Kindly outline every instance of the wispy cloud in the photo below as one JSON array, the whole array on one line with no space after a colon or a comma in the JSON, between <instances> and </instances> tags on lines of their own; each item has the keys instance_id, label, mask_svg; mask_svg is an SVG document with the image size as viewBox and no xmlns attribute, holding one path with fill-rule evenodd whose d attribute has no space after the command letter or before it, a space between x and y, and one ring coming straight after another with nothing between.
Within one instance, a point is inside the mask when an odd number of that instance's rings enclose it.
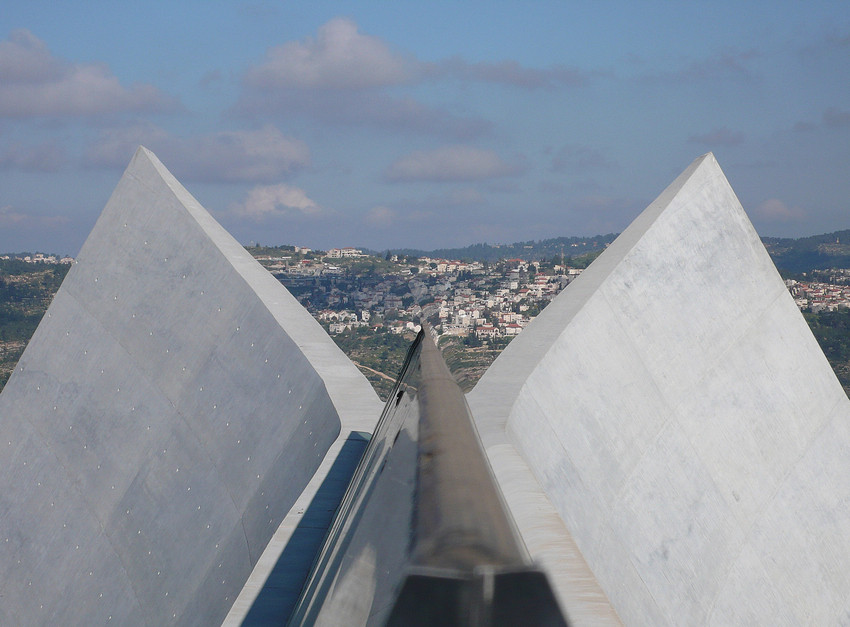
<instances>
[{"instance_id":1,"label":"wispy cloud","mask_svg":"<svg viewBox=\"0 0 850 627\"><path fill-rule=\"evenodd\" d=\"M304 91L287 89L266 93L251 91L244 93L235 109L237 113L251 117L281 116L285 117L300 116L316 120L325 125L364 127L396 133L414 133L466 140L482 136L490 132L493 124L479 117L456 114L444 108L426 105L410 97L399 97L372 90L348 92L343 99L323 91L308 90Z\"/></svg>"},{"instance_id":2,"label":"wispy cloud","mask_svg":"<svg viewBox=\"0 0 850 627\"><path fill-rule=\"evenodd\" d=\"M324 213L318 204L308 197L305 191L299 188L285 184L258 186L250 190L244 201L231 206L231 211L236 215L258 221L276 217L314 217Z\"/></svg>"},{"instance_id":3,"label":"wispy cloud","mask_svg":"<svg viewBox=\"0 0 850 627\"><path fill-rule=\"evenodd\" d=\"M517 174L521 171L520 167L506 162L494 152L465 145L452 145L429 151L417 151L399 159L389 166L385 173L385 179L391 182L404 182L419 181L442 182L472 181L496 178Z\"/></svg>"},{"instance_id":4,"label":"wispy cloud","mask_svg":"<svg viewBox=\"0 0 850 627\"><path fill-rule=\"evenodd\" d=\"M833 106L826 109L823 113L820 120L814 122L807 120L802 120L798 121L792 126L791 130L795 132L811 132L823 128L832 129L836 129L850 126L850 110L842 109Z\"/></svg>"},{"instance_id":5,"label":"wispy cloud","mask_svg":"<svg viewBox=\"0 0 850 627\"><path fill-rule=\"evenodd\" d=\"M173 136L150 123L131 127L111 129L102 133L100 137L90 148L85 159L90 166L124 167L138 145L144 145L154 151L181 178L186 180L234 182L269 183L291 175L310 164L310 150L304 142L284 136L276 127L270 125L254 130L223 131L218 133L184 138Z\"/></svg>"},{"instance_id":6,"label":"wispy cloud","mask_svg":"<svg viewBox=\"0 0 850 627\"><path fill-rule=\"evenodd\" d=\"M369 210L366 215L366 221L373 226L383 228L390 226L396 223L398 219L398 213L391 208L382 205L380 206L376 206Z\"/></svg>"},{"instance_id":7,"label":"wispy cloud","mask_svg":"<svg viewBox=\"0 0 850 627\"><path fill-rule=\"evenodd\" d=\"M690 143L699 144L709 146L735 146L743 143L745 139L744 133L740 131L733 131L726 127L721 127L705 133L692 135L686 140Z\"/></svg>"},{"instance_id":8,"label":"wispy cloud","mask_svg":"<svg viewBox=\"0 0 850 627\"><path fill-rule=\"evenodd\" d=\"M761 56L756 50L751 49L746 51L730 50L724 51L708 57L684 63L679 69L645 74L642 79L651 83L668 83L699 82L709 80L735 79L739 80L755 78L755 73L751 67L751 61Z\"/></svg>"},{"instance_id":9,"label":"wispy cloud","mask_svg":"<svg viewBox=\"0 0 850 627\"><path fill-rule=\"evenodd\" d=\"M10 205L0 206L0 227L8 228L29 229L53 229L62 227L69 223L69 219L65 216L33 215L17 211Z\"/></svg>"},{"instance_id":10,"label":"wispy cloud","mask_svg":"<svg viewBox=\"0 0 850 627\"><path fill-rule=\"evenodd\" d=\"M54 172L66 163L65 152L55 141L51 141L32 146L28 146L18 143L13 144L0 150L0 169L16 169L28 171Z\"/></svg>"},{"instance_id":11,"label":"wispy cloud","mask_svg":"<svg viewBox=\"0 0 850 627\"><path fill-rule=\"evenodd\" d=\"M126 87L103 65L69 63L52 55L45 43L26 30L20 29L12 32L7 40L0 42L0 115L10 117L63 116L92 116L128 112L154 112L175 109L177 102L152 85L136 84Z\"/></svg>"},{"instance_id":12,"label":"wispy cloud","mask_svg":"<svg viewBox=\"0 0 850 627\"><path fill-rule=\"evenodd\" d=\"M447 77L470 81L488 82L526 89L551 88L562 86L577 87L587 85L592 74L562 65L548 68L532 68L526 67L513 60L504 60L496 63L470 62L460 57L453 57L431 66L428 72L431 76L441 78Z\"/></svg>"},{"instance_id":13,"label":"wispy cloud","mask_svg":"<svg viewBox=\"0 0 850 627\"><path fill-rule=\"evenodd\" d=\"M592 170L607 170L615 167L615 163L607 157L599 150L588 146L569 144L561 147L552 158L550 170L557 173L572 172L586 172Z\"/></svg>"},{"instance_id":14,"label":"wispy cloud","mask_svg":"<svg viewBox=\"0 0 850 627\"><path fill-rule=\"evenodd\" d=\"M835 107L829 107L823 114L823 121L826 126L834 128L850 126L850 110L839 109Z\"/></svg>"}]
</instances>

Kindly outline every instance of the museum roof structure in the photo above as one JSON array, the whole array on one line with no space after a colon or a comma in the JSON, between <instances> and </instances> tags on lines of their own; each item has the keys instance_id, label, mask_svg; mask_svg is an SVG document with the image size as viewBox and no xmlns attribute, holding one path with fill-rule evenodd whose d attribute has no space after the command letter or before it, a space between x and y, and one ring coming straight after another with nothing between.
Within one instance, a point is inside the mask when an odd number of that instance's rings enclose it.
<instances>
[{"instance_id":1,"label":"museum roof structure","mask_svg":"<svg viewBox=\"0 0 850 627\"><path fill-rule=\"evenodd\" d=\"M389 625L443 623L507 626L522 616L531 624L833 624L850 616L850 404L713 155L699 157L507 347L466 397L454 384L426 328L415 341L387 405L296 299L202 208L150 151L139 147L0 397L0 624L256 625L260 624Z\"/></svg>"}]
</instances>

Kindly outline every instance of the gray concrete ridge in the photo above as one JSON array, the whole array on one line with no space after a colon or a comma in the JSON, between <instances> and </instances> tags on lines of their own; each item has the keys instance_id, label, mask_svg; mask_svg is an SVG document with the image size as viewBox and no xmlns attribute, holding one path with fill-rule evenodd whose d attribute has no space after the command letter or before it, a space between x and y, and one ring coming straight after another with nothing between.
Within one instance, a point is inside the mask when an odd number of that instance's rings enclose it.
<instances>
[{"instance_id":1,"label":"gray concrete ridge","mask_svg":"<svg viewBox=\"0 0 850 627\"><path fill-rule=\"evenodd\" d=\"M468 397L497 476L511 464L531 468L538 490L553 507L616 612L626 624L838 624L850 617L850 474L850 404L712 154L697 159L637 220L502 353ZM532 555L546 562L555 533L542 530L513 511ZM536 484L527 482L521 492L506 479L501 486L511 507L521 510ZM563 603L575 578L555 576Z\"/></svg>"},{"instance_id":2,"label":"gray concrete ridge","mask_svg":"<svg viewBox=\"0 0 850 627\"><path fill-rule=\"evenodd\" d=\"M149 151L139 148L0 397L3 472L0 481L0 625L215 624L222 621L276 529L308 485L330 449L336 451L353 430L372 430L381 406L368 383L299 303L211 218Z\"/></svg>"}]
</instances>

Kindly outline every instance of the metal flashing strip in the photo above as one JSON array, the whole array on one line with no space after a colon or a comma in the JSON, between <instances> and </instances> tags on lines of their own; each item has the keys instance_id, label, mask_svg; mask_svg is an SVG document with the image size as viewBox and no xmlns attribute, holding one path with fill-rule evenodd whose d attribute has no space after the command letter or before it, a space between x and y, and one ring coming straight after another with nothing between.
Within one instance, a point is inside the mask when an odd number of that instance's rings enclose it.
<instances>
[{"instance_id":1,"label":"metal flashing strip","mask_svg":"<svg viewBox=\"0 0 850 627\"><path fill-rule=\"evenodd\" d=\"M463 394L453 378L426 328L416 338L376 431L358 467L290 622L291 625L338 624L343 618L350 624L427 625L567 625L544 572L532 565L498 489ZM379 521L395 518L395 528L376 529L368 527L370 507L380 509ZM395 455L405 470L393 475L393 449L399 441L401 449L413 442L413 453ZM402 499L390 498L387 485L401 483L406 476L408 484Z\"/></svg>"}]
</instances>

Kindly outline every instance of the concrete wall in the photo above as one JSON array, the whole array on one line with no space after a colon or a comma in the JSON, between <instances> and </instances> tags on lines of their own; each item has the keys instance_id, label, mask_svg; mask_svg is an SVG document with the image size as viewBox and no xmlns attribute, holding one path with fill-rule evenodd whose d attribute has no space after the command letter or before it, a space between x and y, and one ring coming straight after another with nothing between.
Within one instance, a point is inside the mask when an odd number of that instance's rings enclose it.
<instances>
[{"instance_id":1,"label":"concrete wall","mask_svg":"<svg viewBox=\"0 0 850 627\"><path fill-rule=\"evenodd\" d=\"M636 221L505 350L469 396L481 430L497 443L500 431L519 451L620 617L628 624L833 624L846 620L850 609L850 482L846 467L850 445L850 403L794 304L712 154L695 161Z\"/></svg>"},{"instance_id":2,"label":"concrete wall","mask_svg":"<svg viewBox=\"0 0 850 627\"><path fill-rule=\"evenodd\" d=\"M223 619L266 544L346 424L375 422L380 405L371 387L303 308L227 234L147 150L138 150L0 398L3 471L0 486L0 624L216 624Z\"/></svg>"}]
</instances>

